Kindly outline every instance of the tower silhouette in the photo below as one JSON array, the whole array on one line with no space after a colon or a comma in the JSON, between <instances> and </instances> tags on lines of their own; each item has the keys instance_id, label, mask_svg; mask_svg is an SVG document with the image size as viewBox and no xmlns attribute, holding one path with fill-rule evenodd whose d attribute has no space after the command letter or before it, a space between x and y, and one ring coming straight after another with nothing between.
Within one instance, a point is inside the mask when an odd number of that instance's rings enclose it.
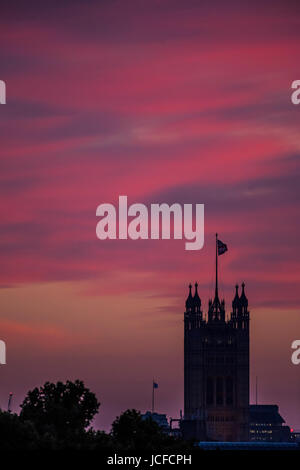
<instances>
[{"instance_id":1,"label":"tower silhouette","mask_svg":"<svg viewBox=\"0 0 300 470\"><path fill-rule=\"evenodd\" d=\"M248 441L249 413L249 319L248 302L245 292L245 283L242 284L242 291L240 296L237 284L230 317L226 320L225 309L225 300L219 300L217 266L218 251L216 249L216 280L214 301L209 300L209 304L207 318L204 318L201 308L201 300L198 293L198 286L196 282L194 296L192 292L192 285L189 286L189 294L186 301L186 309L184 315L184 418L181 424L184 437L202 440L229 441Z\"/></svg>"}]
</instances>

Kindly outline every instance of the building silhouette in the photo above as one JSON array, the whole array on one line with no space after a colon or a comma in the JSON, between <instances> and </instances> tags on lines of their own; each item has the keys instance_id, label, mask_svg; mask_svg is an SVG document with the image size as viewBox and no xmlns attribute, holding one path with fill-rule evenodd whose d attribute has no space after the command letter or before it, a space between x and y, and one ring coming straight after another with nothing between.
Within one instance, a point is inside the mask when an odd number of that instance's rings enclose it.
<instances>
[{"instance_id":1,"label":"building silhouette","mask_svg":"<svg viewBox=\"0 0 300 470\"><path fill-rule=\"evenodd\" d=\"M250 441L288 442L291 441L291 431L289 426L284 425L285 421L279 413L278 405L259 405L250 405L250 414L249 423L250 429Z\"/></svg>"},{"instance_id":2,"label":"building silhouette","mask_svg":"<svg viewBox=\"0 0 300 470\"><path fill-rule=\"evenodd\" d=\"M141 415L141 416L143 420L151 419L158 424L161 429L167 434L171 433L170 432L170 426L168 422L167 416L166 414L162 414L160 413L148 411Z\"/></svg>"},{"instance_id":3,"label":"building silhouette","mask_svg":"<svg viewBox=\"0 0 300 470\"><path fill-rule=\"evenodd\" d=\"M225 302L219 299L218 286L218 256L225 252L218 250L220 244L228 248L216 238L216 279L214 300L209 300L209 307L206 317L202 311L197 282L193 294L190 284L184 316L184 418L181 423L181 427L184 438L189 439L217 441L248 441L249 437L249 319L248 302L245 292L245 286L243 282L240 296L238 285L232 303L232 311L227 318L225 311Z\"/></svg>"}]
</instances>

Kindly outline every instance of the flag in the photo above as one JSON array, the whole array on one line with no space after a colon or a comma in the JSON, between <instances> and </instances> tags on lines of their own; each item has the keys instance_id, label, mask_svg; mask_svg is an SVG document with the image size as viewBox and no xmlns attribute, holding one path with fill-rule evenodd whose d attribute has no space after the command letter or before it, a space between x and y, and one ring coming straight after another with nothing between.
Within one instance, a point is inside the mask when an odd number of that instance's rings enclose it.
<instances>
[{"instance_id":1,"label":"flag","mask_svg":"<svg viewBox=\"0 0 300 470\"><path fill-rule=\"evenodd\" d=\"M156 389L158 388L158 384L155 382L153 382L153 388Z\"/></svg>"},{"instance_id":2,"label":"flag","mask_svg":"<svg viewBox=\"0 0 300 470\"><path fill-rule=\"evenodd\" d=\"M227 251L228 251L227 245L218 239L217 241L217 245L218 255L222 255L223 254Z\"/></svg>"}]
</instances>

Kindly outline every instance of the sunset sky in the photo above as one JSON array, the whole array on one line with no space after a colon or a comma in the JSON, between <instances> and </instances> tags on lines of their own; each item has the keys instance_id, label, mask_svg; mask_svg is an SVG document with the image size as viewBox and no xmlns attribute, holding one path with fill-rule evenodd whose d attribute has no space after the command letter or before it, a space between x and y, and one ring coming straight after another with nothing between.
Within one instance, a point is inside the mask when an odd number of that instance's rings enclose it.
<instances>
[{"instance_id":1,"label":"sunset sky","mask_svg":"<svg viewBox=\"0 0 300 470\"><path fill-rule=\"evenodd\" d=\"M300 366L291 365L291 342L300 337L300 254L299 243L300 163L300 107L291 103L291 82L300 78L300 3L295 1L254 2L222 1L136 0L66 1L11 2L0 11L0 79L7 83L7 104L0 107L0 338L7 344L7 365L0 366L0 406L6 409L9 391L14 393L13 408L16 412L27 391L45 382L81 378L102 403L94 426L107 430L116 415L128 408L150 409L152 377L158 382L157 410L176 418L183 407L183 311L189 283L198 281L204 312L214 289L214 235L217 231L230 250L220 260L220 290L230 314L235 284L245 282L251 318L251 400L255 401L255 379L258 375L258 403L277 404L288 425L300 429ZM128 195L128 203L205 203L205 245L201 251L185 251L184 240L102 240L96 239L96 207L103 202L117 204L119 195Z\"/></svg>"}]
</instances>

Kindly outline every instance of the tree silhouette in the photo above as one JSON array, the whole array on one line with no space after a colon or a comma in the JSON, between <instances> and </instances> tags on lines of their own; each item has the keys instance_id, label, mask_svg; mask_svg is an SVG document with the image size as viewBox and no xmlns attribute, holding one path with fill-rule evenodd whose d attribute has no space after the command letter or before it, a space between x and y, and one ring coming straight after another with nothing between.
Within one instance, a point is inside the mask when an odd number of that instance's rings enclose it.
<instances>
[{"instance_id":1,"label":"tree silhouette","mask_svg":"<svg viewBox=\"0 0 300 470\"><path fill-rule=\"evenodd\" d=\"M143 419L141 413L135 409L131 409L124 412L113 422L111 434L117 447L122 450L136 450L150 451L162 449L168 449L181 448L183 442L166 434L158 424L150 418Z\"/></svg>"},{"instance_id":2,"label":"tree silhouette","mask_svg":"<svg viewBox=\"0 0 300 470\"><path fill-rule=\"evenodd\" d=\"M3 411L0 411L0 450L32 450L37 448L38 435L32 423L28 422L23 422L20 420L18 415Z\"/></svg>"},{"instance_id":3,"label":"tree silhouette","mask_svg":"<svg viewBox=\"0 0 300 470\"><path fill-rule=\"evenodd\" d=\"M36 388L29 392L21 405L21 410L20 417L22 421L31 421L35 426L40 435L48 435L53 436L58 439L67 439L73 436L82 434L90 423L95 415L98 411L100 404L97 400L95 394L85 387L82 381L76 380L75 382L67 381L66 383L58 382L56 384L47 382L41 388Z\"/></svg>"}]
</instances>

